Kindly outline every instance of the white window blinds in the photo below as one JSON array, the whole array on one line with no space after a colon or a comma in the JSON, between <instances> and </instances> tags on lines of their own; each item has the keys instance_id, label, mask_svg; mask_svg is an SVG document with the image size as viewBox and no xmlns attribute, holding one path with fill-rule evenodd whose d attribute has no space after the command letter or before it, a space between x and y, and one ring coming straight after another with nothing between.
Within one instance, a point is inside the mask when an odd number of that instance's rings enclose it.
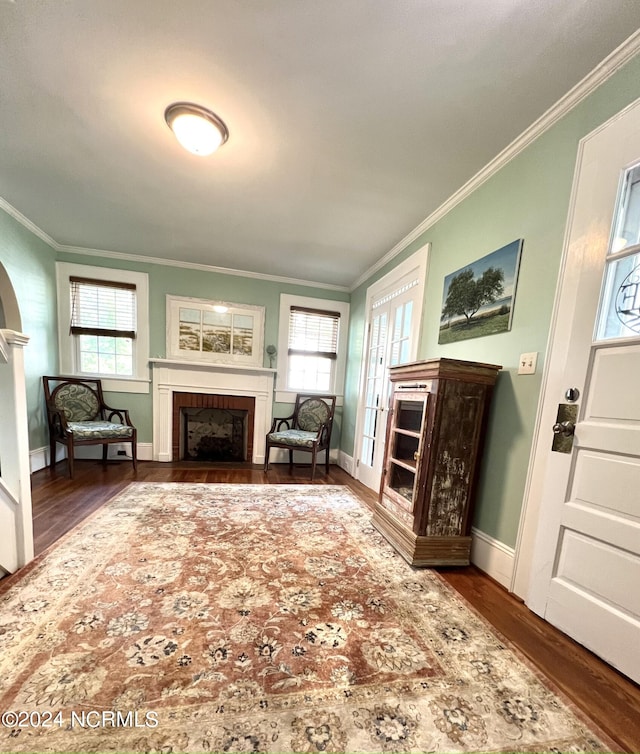
<instances>
[{"instance_id":1,"label":"white window blinds","mask_svg":"<svg viewBox=\"0 0 640 754\"><path fill-rule=\"evenodd\" d=\"M334 359L337 359L337 349L340 313L296 306L290 306L288 351L289 355L311 355Z\"/></svg>"},{"instance_id":2,"label":"white window blinds","mask_svg":"<svg viewBox=\"0 0 640 754\"><path fill-rule=\"evenodd\" d=\"M71 296L71 314L70 333L76 335L91 335L131 338L136 338L136 284L122 283L70 276Z\"/></svg>"}]
</instances>

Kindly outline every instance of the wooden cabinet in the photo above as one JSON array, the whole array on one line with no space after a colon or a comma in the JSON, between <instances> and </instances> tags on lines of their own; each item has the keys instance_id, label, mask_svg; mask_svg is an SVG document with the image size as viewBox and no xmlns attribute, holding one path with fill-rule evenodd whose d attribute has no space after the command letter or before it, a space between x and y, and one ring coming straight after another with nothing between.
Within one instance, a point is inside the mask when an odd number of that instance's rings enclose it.
<instances>
[{"instance_id":1,"label":"wooden cabinet","mask_svg":"<svg viewBox=\"0 0 640 754\"><path fill-rule=\"evenodd\" d=\"M376 527L408 562L415 566L448 565L468 565L470 555L472 513L483 439L491 396L500 366L442 358L402 365L389 369L392 387L387 428L384 467L379 499L375 506L373 521Z\"/></svg>"}]
</instances>

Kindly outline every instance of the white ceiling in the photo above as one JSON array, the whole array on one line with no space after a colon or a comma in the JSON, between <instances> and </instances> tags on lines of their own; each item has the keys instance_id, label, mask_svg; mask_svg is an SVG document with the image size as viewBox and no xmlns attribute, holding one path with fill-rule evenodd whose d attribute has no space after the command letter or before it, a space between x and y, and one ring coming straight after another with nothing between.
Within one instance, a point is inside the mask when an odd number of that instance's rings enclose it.
<instances>
[{"instance_id":1,"label":"white ceiling","mask_svg":"<svg viewBox=\"0 0 640 754\"><path fill-rule=\"evenodd\" d=\"M640 27L640 0L14 0L0 0L0 196L61 245L184 261L345 286L350 285ZM166 105L179 100L193 101L214 110L227 124L231 138L219 151L206 159L182 151L162 119Z\"/></svg>"}]
</instances>

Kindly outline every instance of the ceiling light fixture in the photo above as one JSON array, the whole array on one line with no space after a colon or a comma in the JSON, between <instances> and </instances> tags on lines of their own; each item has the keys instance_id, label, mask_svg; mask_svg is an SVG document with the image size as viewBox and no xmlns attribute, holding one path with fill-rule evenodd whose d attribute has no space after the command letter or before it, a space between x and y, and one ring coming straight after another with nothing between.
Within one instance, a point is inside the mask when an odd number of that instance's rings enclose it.
<instances>
[{"instance_id":1,"label":"ceiling light fixture","mask_svg":"<svg viewBox=\"0 0 640 754\"><path fill-rule=\"evenodd\" d=\"M209 110L196 104L185 102L177 102L167 107L165 111L165 119L168 125L174 133L179 143L186 149L196 155L205 156L214 152L228 139L229 133L225 124L219 117Z\"/></svg>"}]
</instances>

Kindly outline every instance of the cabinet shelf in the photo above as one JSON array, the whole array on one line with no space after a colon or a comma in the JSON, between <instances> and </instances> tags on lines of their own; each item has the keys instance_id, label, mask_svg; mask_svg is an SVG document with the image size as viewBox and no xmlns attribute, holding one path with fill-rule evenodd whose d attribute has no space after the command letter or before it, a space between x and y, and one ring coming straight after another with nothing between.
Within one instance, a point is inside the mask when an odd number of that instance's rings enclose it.
<instances>
[{"instance_id":1,"label":"cabinet shelf","mask_svg":"<svg viewBox=\"0 0 640 754\"><path fill-rule=\"evenodd\" d=\"M417 469L417 461L410 459L403 459L392 457L389 461L410 471L415 472Z\"/></svg>"},{"instance_id":2,"label":"cabinet shelf","mask_svg":"<svg viewBox=\"0 0 640 754\"><path fill-rule=\"evenodd\" d=\"M419 439L421 435L420 432L403 429L395 427L392 427L392 431L397 434L405 435L405 436L418 438Z\"/></svg>"}]
</instances>

